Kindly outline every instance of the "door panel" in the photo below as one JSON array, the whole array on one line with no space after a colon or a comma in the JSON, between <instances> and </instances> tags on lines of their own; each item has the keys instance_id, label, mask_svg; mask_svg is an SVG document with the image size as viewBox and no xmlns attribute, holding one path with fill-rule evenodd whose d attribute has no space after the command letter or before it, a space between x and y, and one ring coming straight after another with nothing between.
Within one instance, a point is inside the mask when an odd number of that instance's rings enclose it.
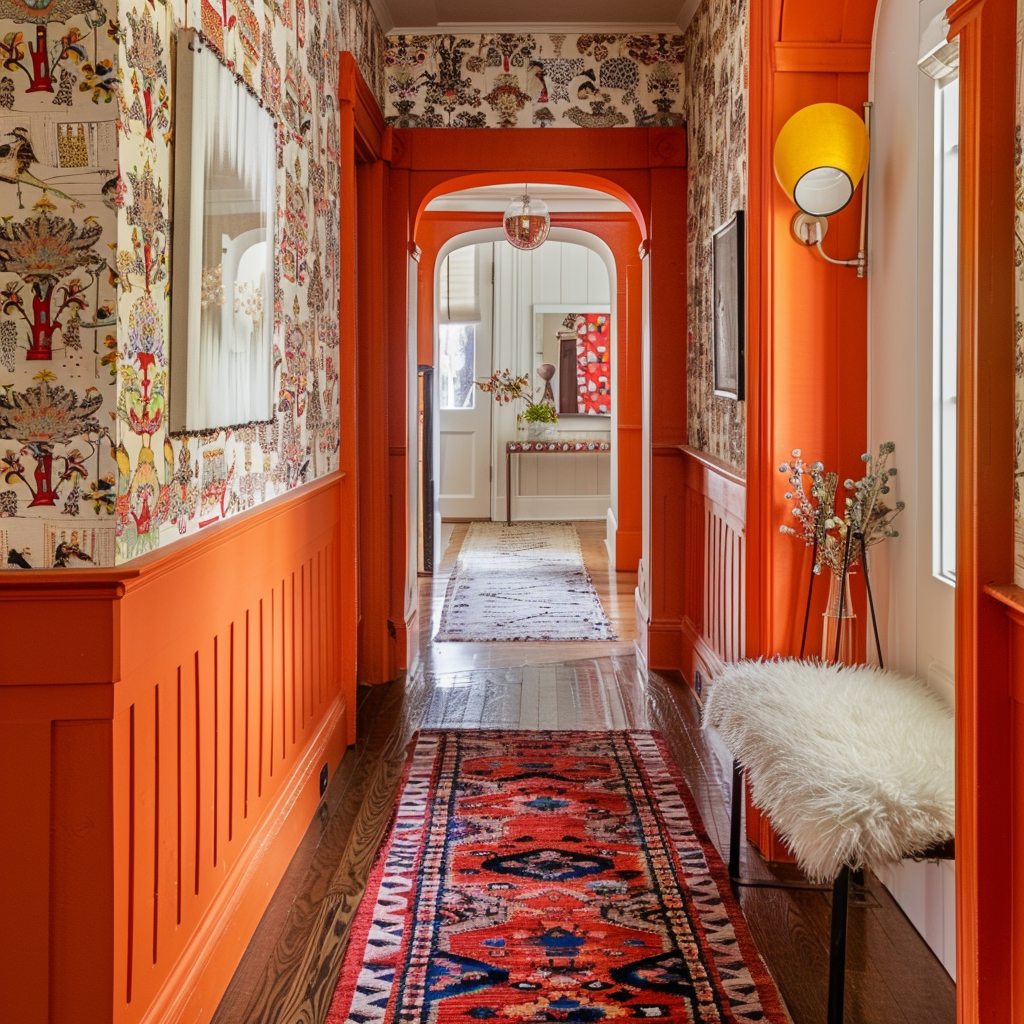
<instances>
[{"instance_id":1,"label":"door panel","mask_svg":"<svg viewBox=\"0 0 1024 1024\"><path fill-rule=\"evenodd\" d=\"M492 244L479 244L477 266L481 321L475 324L439 324L437 331L437 375L440 398L438 405L440 431L438 484L441 516L446 519L490 519L491 399L472 384L472 380L490 377L492 370Z\"/></svg>"}]
</instances>

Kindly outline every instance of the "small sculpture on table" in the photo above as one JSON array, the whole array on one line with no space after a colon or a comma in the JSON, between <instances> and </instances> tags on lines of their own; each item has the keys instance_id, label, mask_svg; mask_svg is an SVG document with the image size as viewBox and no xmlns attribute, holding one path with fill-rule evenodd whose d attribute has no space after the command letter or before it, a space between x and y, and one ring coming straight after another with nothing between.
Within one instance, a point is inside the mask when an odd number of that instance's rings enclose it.
<instances>
[{"instance_id":1,"label":"small sculpture on table","mask_svg":"<svg viewBox=\"0 0 1024 1024\"><path fill-rule=\"evenodd\" d=\"M556 371L556 366L551 363L543 363L537 367L537 374L540 379L544 381L544 392L538 404L549 405L553 410L555 407L555 401L551 381Z\"/></svg>"}]
</instances>

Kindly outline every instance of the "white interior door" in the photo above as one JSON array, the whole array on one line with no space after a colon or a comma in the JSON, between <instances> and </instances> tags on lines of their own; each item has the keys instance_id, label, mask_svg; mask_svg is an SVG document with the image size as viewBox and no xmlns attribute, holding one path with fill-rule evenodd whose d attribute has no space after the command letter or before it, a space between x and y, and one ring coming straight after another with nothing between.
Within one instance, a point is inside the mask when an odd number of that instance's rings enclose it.
<instances>
[{"instance_id":1,"label":"white interior door","mask_svg":"<svg viewBox=\"0 0 1024 1024\"><path fill-rule=\"evenodd\" d=\"M475 323L440 323L437 328L437 379L439 390L438 402L440 434L438 487L442 519L490 519L491 433L492 398L474 386L475 379L489 377L492 371L492 245L482 243L478 248L477 269L481 320Z\"/></svg>"}]
</instances>

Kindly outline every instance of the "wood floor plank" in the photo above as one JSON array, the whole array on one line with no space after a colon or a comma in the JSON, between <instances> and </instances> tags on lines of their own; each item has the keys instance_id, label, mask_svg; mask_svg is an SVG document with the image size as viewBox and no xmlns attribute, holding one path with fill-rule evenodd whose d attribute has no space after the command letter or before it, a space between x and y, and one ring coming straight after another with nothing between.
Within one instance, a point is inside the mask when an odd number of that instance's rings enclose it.
<instances>
[{"instance_id":1,"label":"wood floor plank","mask_svg":"<svg viewBox=\"0 0 1024 1024\"><path fill-rule=\"evenodd\" d=\"M377 849L387 827L409 740L418 728L647 728L659 731L693 796L708 834L724 858L728 854L729 824L727 797L731 779L701 731L699 702L684 681L639 671L633 652L633 576L616 577L608 565L601 524L579 524L586 565L621 641L585 643L432 643L446 582L469 524L454 524L438 575L421 580L421 660L416 677L358 691L358 743L347 753L213 1020L220 1024L322 1024L333 993L351 921ZM847 1018L851 1024L955 1024L955 985L878 880L868 875L868 899L850 909ZM755 941L796 1024L824 1024L830 908L825 894L795 890L740 888L737 895ZM766 864L752 845L743 840L741 863L744 875L766 879L799 877L793 864Z\"/></svg>"}]
</instances>

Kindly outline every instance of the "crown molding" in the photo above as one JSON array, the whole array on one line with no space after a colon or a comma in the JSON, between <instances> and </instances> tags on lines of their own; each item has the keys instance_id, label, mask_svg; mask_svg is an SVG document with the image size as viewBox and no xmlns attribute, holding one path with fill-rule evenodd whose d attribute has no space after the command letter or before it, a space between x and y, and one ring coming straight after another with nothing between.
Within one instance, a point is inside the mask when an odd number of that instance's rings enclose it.
<instances>
[{"instance_id":1,"label":"crown molding","mask_svg":"<svg viewBox=\"0 0 1024 1024\"><path fill-rule=\"evenodd\" d=\"M685 32L690 23L693 19L702 3L702 0L685 0L676 19L679 30Z\"/></svg>"},{"instance_id":2,"label":"crown molding","mask_svg":"<svg viewBox=\"0 0 1024 1024\"><path fill-rule=\"evenodd\" d=\"M368 0L381 29L385 36L393 34L394 23L394 19L387 5L386 0Z\"/></svg>"},{"instance_id":3,"label":"crown molding","mask_svg":"<svg viewBox=\"0 0 1024 1024\"><path fill-rule=\"evenodd\" d=\"M533 23L488 22L470 23L439 22L435 25L421 26L395 26L385 32L388 36L409 35L472 35L517 32L540 34L562 33L569 34L663 34L680 35L680 25L675 23L655 23L639 24L634 22L574 23L551 22ZM385 0L370 0L376 10L378 4L383 6Z\"/></svg>"}]
</instances>

